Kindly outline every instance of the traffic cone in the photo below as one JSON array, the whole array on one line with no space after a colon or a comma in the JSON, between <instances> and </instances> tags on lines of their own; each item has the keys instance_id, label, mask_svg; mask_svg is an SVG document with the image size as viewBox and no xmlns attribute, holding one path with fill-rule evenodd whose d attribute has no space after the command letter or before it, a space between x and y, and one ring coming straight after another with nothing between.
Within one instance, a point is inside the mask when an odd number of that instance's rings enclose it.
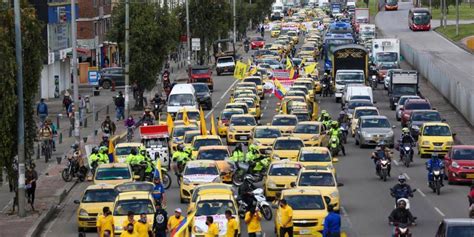
<instances>
[{"instance_id":1,"label":"traffic cone","mask_svg":"<svg viewBox=\"0 0 474 237\"><path fill-rule=\"evenodd\" d=\"M112 81L112 85L111 90L112 92L115 91L115 81Z\"/></svg>"}]
</instances>

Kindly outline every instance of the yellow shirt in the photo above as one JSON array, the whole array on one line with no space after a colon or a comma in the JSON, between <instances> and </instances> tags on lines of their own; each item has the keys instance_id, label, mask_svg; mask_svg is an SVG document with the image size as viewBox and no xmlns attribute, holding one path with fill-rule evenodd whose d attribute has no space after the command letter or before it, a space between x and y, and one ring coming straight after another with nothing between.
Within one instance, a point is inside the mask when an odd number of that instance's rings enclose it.
<instances>
[{"instance_id":1,"label":"yellow shirt","mask_svg":"<svg viewBox=\"0 0 474 237\"><path fill-rule=\"evenodd\" d=\"M288 205L285 206L287 207L280 207L281 213L281 221L282 227L286 228L294 226L293 225L292 219L290 222L290 218L291 220L293 216L293 211L291 207Z\"/></svg>"},{"instance_id":2,"label":"yellow shirt","mask_svg":"<svg viewBox=\"0 0 474 237\"><path fill-rule=\"evenodd\" d=\"M245 215L245 221L247 224L248 233L253 233L260 232L262 231L261 226L260 220L262 217L261 213L259 212L255 212L255 214L253 216L248 210ZM257 217L256 215L258 215L258 219Z\"/></svg>"},{"instance_id":3,"label":"yellow shirt","mask_svg":"<svg viewBox=\"0 0 474 237\"><path fill-rule=\"evenodd\" d=\"M139 237L138 233L135 231L134 232L130 234L128 231L124 231L120 236L121 237Z\"/></svg>"},{"instance_id":4,"label":"yellow shirt","mask_svg":"<svg viewBox=\"0 0 474 237\"><path fill-rule=\"evenodd\" d=\"M184 218L183 216L180 216L179 219L174 215L172 216L168 219L168 223L169 231L172 232L179 224Z\"/></svg>"},{"instance_id":5,"label":"yellow shirt","mask_svg":"<svg viewBox=\"0 0 474 237\"><path fill-rule=\"evenodd\" d=\"M238 230L237 220L236 222L235 218L230 218L232 219L228 220L227 225L227 231L225 236L228 237L234 237L235 235L235 231Z\"/></svg>"},{"instance_id":6,"label":"yellow shirt","mask_svg":"<svg viewBox=\"0 0 474 237\"><path fill-rule=\"evenodd\" d=\"M111 231L112 237L114 233L114 226L113 228L114 222L114 220L112 215L104 216L105 215L100 215L97 220L96 227L100 227L100 235L101 237L104 236L104 231L107 230Z\"/></svg>"},{"instance_id":7,"label":"yellow shirt","mask_svg":"<svg viewBox=\"0 0 474 237\"><path fill-rule=\"evenodd\" d=\"M128 217L125 221L124 220L122 226L124 232L126 230L128 225L130 222L128 219ZM137 222L135 219L133 223L134 225L134 227Z\"/></svg>"},{"instance_id":8,"label":"yellow shirt","mask_svg":"<svg viewBox=\"0 0 474 237\"><path fill-rule=\"evenodd\" d=\"M208 228L208 230L205 235L205 237L215 237L219 235L219 229L216 223L212 223Z\"/></svg>"},{"instance_id":9,"label":"yellow shirt","mask_svg":"<svg viewBox=\"0 0 474 237\"><path fill-rule=\"evenodd\" d=\"M136 222L135 227L134 225L135 230L138 234L139 237L148 237L148 231L151 230L150 225L149 223Z\"/></svg>"}]
</instances>

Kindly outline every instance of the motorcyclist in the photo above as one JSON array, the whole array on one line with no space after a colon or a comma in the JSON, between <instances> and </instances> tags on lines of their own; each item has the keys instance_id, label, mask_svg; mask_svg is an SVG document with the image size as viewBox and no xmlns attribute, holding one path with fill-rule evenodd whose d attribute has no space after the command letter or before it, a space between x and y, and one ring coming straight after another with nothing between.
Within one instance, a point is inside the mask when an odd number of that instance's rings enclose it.
<instances>
[{"instance_id":1,"label":"motorcyclist","mask_svg":"<svg viewBox=\"0 0 474 237\"><path fill-rule=\"evenodd\" d=\"M245 160L246 162L251 164L251 170L257 173L261 172L267 165L268 167L268 159L266 159L260 156L257 145L251 144L249 147L248 151L246 154Z\"/></svg>"},{"instance_id":2,"label":"motorcyclist","mask_svg":"<svg viewBox=\"0 0 474 237\"><path fill-rule=\"evenodd\" d=\"M321 80L321 85L327 85L328 88L326 89L328 90L330 85L331 79L329 75L327 75L329 74L325 72L322 79ZM322 96L324 93L324 91L322 91L321 94Z\"/></svg>"},{"instance_id":3,"label":"motorcyclist","mask_svg":"<svg viewBox=\"0 0 474 237\"><path fill-rule=\"evenodd\" d=\"M250 44L249 38L245 38L243 45L244 44L245 51L248 52Z\"/></svg>"},{"instance_id":4,"label":"motorcyclist","mask_svg":"<svg viewBox=\"0 0 474 237\"><path fill-rule=\"evenodd\" d=\"M399 205L393 210L388 218L391 225L398 224L415 225L415 219L411 213L409 209L406 209L406 203L404 200L400 200L397 204Z\"/></svg>"},{"instance_id":5,"label":"motorcyclist","mask_svg":"<svg viewBox=\"0 0 474 237\"><path fill-rule=\"evenodd\" d=\"M249 210L255 205L254 203L255 199L252 193L252 191L256 189L254 185L255 181L256 181L254 177L253 176L248 174L244 176L244 179L242 184L239 188L238 192L243 202L247 205L247 209Z\"/></svg>"},{"instance_id":6,"label":"motorcyclist","mask_svg":"<svg viewBox=\"0 0 474 237\"><path fill-rule=\"evenodd\" d=\"M101 125L102 133L103 131L104 136L109 136L114 134L116 130L116 128L115 124L110 118L110 116L106 116L106 118Z\"/></svg>"},{"instance_id":7,"label":"motorcyclist","mask_svg":"<svg viewBox=\"0 0 474 237\"><path fill-rule=\"evenodd\" d=\"M391 150L388 148L386 146L384 141L381 141L376 148L376 149L372 154L371 159L373 159L376 166L376 168L377 174L380 169L380 166L379 161L384 157L388 159L389 161L391 163ZM391 165L390 163L387 169L389 178L391 176L390 171L391 173Z\"/></svg>"},{"instance_id":8,"label":"motorcyclist","mask_svg":"<svg viewBox=\"0 0 474 237\"><path fill-rule=\"evenodd\" d=\"M93 171L94 173L95 171L95 170L99 165L108 163L109 162L108 157L104 160L99 154L99 148L97 147L93 147L92 150L90 157L89 155L89 160L91 163L91 167Z\"/></svg>"},{"instance_id":9,"label":"motorcyclist","mask_svg":"<svg viewBox=\"0 0 474 237\"><path fill-rule=\"evenodd\" d=\"M340 147L343 154L344 155L346 155L345 150L345 148L342 142L342 132L337 121L332 121L330 127L328 134L331 138L332 140L333 136L336 137L337 137L337 142L339 147Z\"/></svg>"},{"instance_id":10,"label":"motorcyclist","mask_svg":"<svg viewBox=\"0 0 474 237\"><path fill-rule=\"evenodd\" d=\"M136 157L138 152L137 151L135 148L132 148L129 155L126 157L126 161L125 162L131 166L134 164L136 164Z\"/></svg>"},{"instance_id":11,"label":"motorcyclist","mask_svg":"<svg viewBox=\"0 0 474 237\"><path fill-rule=\"evenodd\" d=\"M405 153L405 151L403 148L404 145L407 144L412 148L415 146L415 139L411 136L410 131L409 129L405 127L405 128L402 129L402 134L399 140L399 144L400 148L399 147L400 153L400 159L401 161ZM411 161L413 161L413 156L411 156Z\"/></svg>"},{"instance_id":12,"label":"motorcyclist","mask_svg":"<svg viewBox=\"0 0 474 237\"><path fill-rule=\"evenodd\" d=\"M145 174L146 177L150 177L153 175L151 175L154 169L154 165L152 160L145 148L141 147L139 150L140 156L144 157L143 158L143 162L145 162L146 163Z\"/></svg>"},{"instance_id":13,"label":"motorcyclist","mask_svg":"<svg viewBox=\"0 0 474 237\"><path fill-rule=\"evenodd\" d=\"M236 145L236 147L232 153L232 156L230 157L231 161L235 162L239 162L244 161L245 157L244 158L244 154L242 150L242 143L241 145L240 143Z\"/></svg>"},{"instance_id":14,"label":"motorcyclist","mask_svg":"<svg viewBox=\"0 0 474 237\"><path fill-rule=\"evenodd\" d=\"M149 107L146 107L144 111L143 115L141 119L140 124L147 123L149 125L153 125L155 120L155 116L154 115Z\"/></svg>"},{"instance_id":15,"label":"motorcyclist","mask_svg":"<svg viewBox=\"0 0 474 237\"><path fill-rule=\"evenodd\" d=\"M433 180L433 171L436 169L438 169L442 171L444 168L444 164L442 160L440 159L439 158L437 153L433 153L431 159L426 162L426 168L428 171L428 180L430 184ZM440 178L441 186L444 186L443 182L443 178Z\"/></svg>"},{"instance_id":16,"label":"motorcyclist","mask_svg":"<svg viewBox=\"0 0 474 237\"><path fill-rule=\"evenodd\" d=\"M349 121L350 121L348 116L346 112L345 111L341 111L339 114L339 116L337 120L340 123L338 124L349 123Z\"/></svg>"},{"instance_id":17,"label":"motorcyclist","mask_svg":"<svg viewBox=\"0 0 474 237\"><path fill-rule=\"evenodd\" d=\"M99 149L99 155L98 153L99 158L102 162L109 163L108 150L109 149L105 146L101 146Z\"/></svg>"},{"instance_id":18,"label":"motorcyclist","mask_svg":"<svg viewBox=\"0 0 474 237\"><path fill-rule=\"evenodd\" d=\"M402 174L398 176L398 179L399 183L395 185L390 189L391 195L391 196L395 198L395 202L397 203L400 198L404 198L408 199L409 197L413 197L413 191L411 187L406 183L406 179L405 175Z\"/></svg>"},{"instance_id":19,"label":"motorcyclist","mask_svg":"<svg viewBox=\"0 0 474 237\"><path fill-rule=\"evenodd\" d=\"M177 148L177 152L176 150L173 154L172 160L176 162L177 164L177 169L179 169L175 172L180 174L184 168L185 165L188 160L190 159L188 154L184 151L184 146L183 144L179 144Z\"/></svg>"},{"instance_id":20,"label":"motorcyclist","mask_svg":"<svg viewBox=\"0 0 474 237\"><path fill-rule=\"evenodd\" d=\"M107 147L109 146L109 137L106 135L105 134L102 138L102 140L99 145L99 147L104 147L102 146Z\"/></svg>"},{"instance_id":21,"label":"motorcyclist","mask_svg":"<svg viewBox=\"0 0 474 237\"><path fill-rule=\"evenodd\" d=\"M330 115L327 113L326 113L323 118L322 123L324 125L324 129L327 130L329 130L331 127L331 123L332 121Z\"/></svg>"},{"instance_id":22,"label":"motorcyclist","mask_svg":"<svg viewBox=\"0 0 474 237\"><path fill-rule=\"evenodd\" d=\"M52 144L50 145L53 146L53 131L52 129L47 122L46 122L41 125L41 126L38 130L38 136L40 140L45 142L46 141Z\"/></svg>"},{"instance_id":23,"label":"motorcyclist","mask_svg":"<svg viewBox=\"0 0 474 237\"><path fill-rule=\"evenodd\" d=\"M154 111L154 113L157 112L161 112L161 107L160 107L164 102L164 100L162 99L160 94L158 93L157 92L153 98L152 98L150 102L153 104L159 105L158 106L158 111ZM156 116L157 116L157 114L153 114Z\"/></svg>"}]
</instances>

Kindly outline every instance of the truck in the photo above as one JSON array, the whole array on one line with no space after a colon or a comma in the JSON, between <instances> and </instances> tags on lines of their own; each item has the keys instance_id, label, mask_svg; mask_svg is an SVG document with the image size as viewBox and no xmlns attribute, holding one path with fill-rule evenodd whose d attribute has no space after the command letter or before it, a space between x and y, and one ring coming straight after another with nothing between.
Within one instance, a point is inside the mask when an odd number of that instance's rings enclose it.
<instances>
[{"instance_id":1,"label":"truck","mask_svg":"<svg viewBox=\"0 0 474 237\"><path fill-rule=\"evenodd\" d=\"M400 97L406 95L419 95L419 73L415 70L392 69L388 71L387 75L390 81L390 85L388 93L389 94L390 108L394 111Z\"/></svg>"},{"instance_id":2,"label":"truck","mask_svg":"<svg viewBox=\"0 0 474 237\"><path fill-rule=\"evenodd\" d=\"M170 156L171 152L169 146L169 134L167 125L150 125L146 126L140 126L139 131L142 144L144 144L146 150L154 162L155 161L160 161L162 167L170 168L171 162L171 158Z\"/></svg>"},{"instance_id":3,"label":"truck","mask_svg":"<svg viewBox=\"0 0 474 237\"><path fill-rule=\"evenodd\" d=\"M360 43L367 47L365 48L369 48L372 46L372 42L376 37L375 24L360 24L359 35L358 33L359 39L359 43Z\"/></svg>"},{"instance_id":4,"label":"truck","mask_svg":"<svg viewBox=\"0 0 474 237\"><path fill-rule=\"evenodd\" d=\"M342 8L342 4L338 2L331 2L330 8L331 12L331 14L336 15L341 13Z\"/></svg>"},{"instance_id":5,"label":"truck","mask_svg":"<svg viewBox=\"0 0 474 237\"><path fill-rule=\"evenodd\" d=\"M279 20L283 19L284 15L284 6L282 2L278 1L276 1L276 2L272 4L271 20L273 21L275 20Z\"/></svg>"},{"instance_id":6,"label":"truck","mask_svg":"<svg viewBox=\"0 0 474 237\"><path fill-rule=\"evenodd\" d=\"M353 19L352 19L355 32L359 33L360 24L366 24L370 23L370 16L369 9L367 8L356 8L355 10Z\"/></svg>"},{"instance_id":7,"label":"truck","mask_svg":"<svg viewBox=\"0 0 474 237\"><path fill-rule=\"evenodd\" d=\"M373 39L372 42L371 58L372 64L379 65L377 64L384 63L394 63L399 64L400 62L400 43L399 39L393 38L388 38L384 39Z\"/></svg>"}]
</instances>

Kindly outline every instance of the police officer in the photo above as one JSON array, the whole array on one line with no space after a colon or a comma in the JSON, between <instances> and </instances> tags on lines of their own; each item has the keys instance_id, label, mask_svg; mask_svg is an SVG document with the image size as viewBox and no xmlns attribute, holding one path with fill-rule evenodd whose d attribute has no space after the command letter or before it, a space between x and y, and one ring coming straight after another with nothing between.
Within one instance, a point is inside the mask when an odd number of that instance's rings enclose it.
<instances>
[{"instance_id":1,"label":"police officer","mask_svg":"<svg viewBox=\"0 0 474 237\"><path fill-rule=\"evenodd\" d=\"M231 160L231 161L236 162L244 161L244 154L242 150L242 143L241 145L240 143L236 145L236 147L232 153Z\"/></svg>"}]
</instances>

